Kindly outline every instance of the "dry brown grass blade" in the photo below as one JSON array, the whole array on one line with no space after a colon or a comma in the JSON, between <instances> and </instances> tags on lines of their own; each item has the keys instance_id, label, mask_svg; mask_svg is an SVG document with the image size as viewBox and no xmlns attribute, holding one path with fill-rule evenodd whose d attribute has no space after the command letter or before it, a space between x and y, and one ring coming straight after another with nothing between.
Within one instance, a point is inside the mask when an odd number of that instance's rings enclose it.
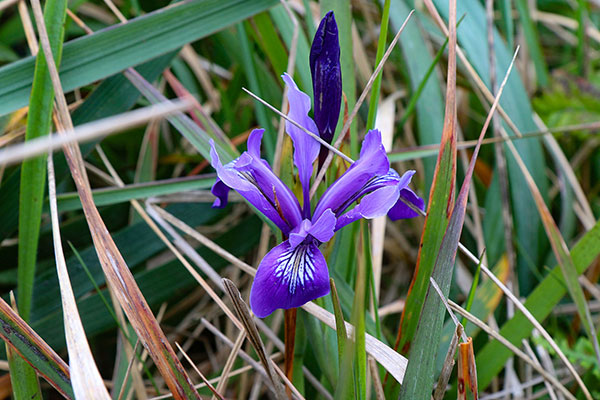
<instances>
[{"instance_id":1,"label":"dry brown grass blade","mask_svg":"<svg viewBox=\"0 0 600 400\"><path fill-rule=\"evenodd\" d=\"M496 331L461 307L455 303L449 300L450 307L459 314L463 316L472 323L487 333L488 335L497 340L525 362L529 364L549 382L551 383L559 390L570 400L576 400L575 396L560 383L555 376L549 373L544 369L536 364L529 356L502 336Z\"/></svg>"},{"instance_id":2,"label":"dry brown grass blade","mask_svg":"<svg viewBox=\"0 0 600 400\"><path fill-rule=\"evenodd\" d=\"M240 358L247 362L255 371L259 373L264 377L265 383L274 393L275 389L265 369L261 363L255 360L242 350L240 350L239 353ZM214 334L216 338L225 343L229 347L233 348L234 344L229 338L216 327L204 318L201 318L201 324L207 328L210 332ZM279 356L283 356L282 352L270 356L271 361ZM277 369L276 364L273 363L274 369Z\"/></svg>"},{"instance_id":3,"label":"dry brown grass blade","mask_svg":"<svg viewBox=\"0 0 600 400\"><path fill-rule=\"evenodd\" d=\"M70 144L83 142L108 135L118 133L130 128L138 126L151 120L169 115L189 108L193 104L187 100L175 100L146 107L118 115L81 125L76 128L65 129L60 135L50 135L11 146L0 150L0 165L9 165L43 154L51 150L55 150Z\"/></svg>"},{"instance_id":4,"label":"dry brown grass blade","mask_svg":"<svg viewBox=\"0 0 600 400\"><path fill-rule=\"evenodd\" d=\"M221 378L216 389L217 393L225 392L227 383L229 379L229 375L233 367L233 365L237 357L246 336L245 331L241 330L238 335L235 341L229 356L221 373ZM211 400L215 400L216 396L214 394Z\"/></svg>"},{"instance_id":5,"label":"dry brown grass blade","mask_svg":"<svg viewBox=\"0 0 600 400\"><path fill-rule=\"evenodd\" d=\"M446 389L448 383L455 363L454 358L456 351L459 339L463 335L464 331L462 325L458 324L460 325L456 325L456 329L450 343L445 360L443 365L442 370L439 376L437 385L433 395L433 400L441 400L444 396Z\"/></svg>"},{"instance_id":6,"label":"dry brown grass blade","mask_svg":"<svg viewBox=\"0 0 600 400\"><path fill-rule=\"evenodd\" d=\"M32 56L36 56L39 49L37 40L31 19L29 13L26 1L22 0L18 4L18 9L21 20L25 34L29 49L30 49Z\"/></svg>"},{"instance_id":7,"label":"dry brown grass blade","mask_svg":"<svg viewBox=\"0 0 600 400\"><path fill-rule=\"evenodd\" d=\"M536 356L528 341L524 339L522 341L523 347L527 353L534 362L541 367L543 367L542 366ZM546 381L544 381L544 384L548 392L548 394L551 400L558 400L555 392L553 387Z\"/></svg>"},{"instance_id":8,"label":"dry brown grass blade","mask_svg":"<svg viewBox=\"0 0 600 400\"><path fill-rule=\"evenodd\" d=\"M204 383L215 396L220 400L226 400L206 378L200 371L196 366L191 359L176 341L175 345L195 371L200 377L201 379Z\"/></svg>"},{"instance_id":9,"label":"dry brown grass blade","mask_svg":"<svg viewBox=\"0 0 600 400\"><path fill-rule=\"evenodd\" d=\"M590 206L585 194L569 162L557 141L550 133L549 129L545 125L541 118L536 114L534 114L534 120L539 129L546 133L543 137L545 145L552 155L556 162L562 169L566 178L573 190L580 206L582 210L582 216L579 217L581 221L587 230L591 229L594 225L596 220Z\"/></svg>"},{"instance_id":10,"label":"dry brown grass blade","mask_svg":"<svg viewBox=\"0 0 600 400\"><path fill-rule=\"evenodd\" d=\"M375 396L377 400L385 400L385 394L376 361L373 357L369 356L368 361L369 370L373 381L373 386L375 390Z\"/></svg>"},{"instance_id":11,"label":"dry brown grass blade","mask_svg":"<svg viewBox=\"0 0 600 400\"><path fill-rule=\"evenodd\" d=\"M135 281L121 254L116 246L95 206L83 164L83 159L78 147L67 145L64 150L67 161L77 188L99 260L107 279L115 289L120 304L126 313L141 341L148 351L169 388L177 399L192 398L200 398L166 338ZM49 72L55 92L55 99L58 106L59 132L66 128L72 130L73 126L49 41L39 0L32 0L32 6L39 33L41 46L47 61Z\"/></svg>"},{"instance_id":12,"label":"dry brown grass blade","mask_svg":"<svg viewBox=\"0 0 600 400\"><path fill-rule=\"evenodd\" d=\"M477 400L478 398L477 377L475 361L472 338L469 337L467 342L459 344L459 366L458 370L459 374L459 399L461 394L461 381L462 383L462 388L466 398L466 390L467 385L474 399Z\"/></svg>"},{"instance_id":13,"label":"dry brown grass blade","mask_svg":"<svg viewBox=\"0 0 600 400\"><path fill-rule=\"evenodd\" d=\"M66 343L68 351L71 376L71 382L76 398L95 399L111 399L105 386L91 352L79 314L69 277L62 247L56 197L56 188L52 153L49 153L47 160L48 168L48 190L56 266L61 295Z\"/></svg>"},{"instance_id":14,"label":"dry brown grass blade","mask_svg":"<svg viewBox=\"0 0 600 400\"><path fill-rule=\"evenodd\" d=\"M280 380L276 378L275 374L270 361L266 354L264 346L250 312L247 305L243 300L239 291L233 282L224 278L222 281L226 292L233 304L234 309L246 332L248 339L256 351L265 370L275 389L275 394L278 399L286 399L287 397Z\"/></svg>"}]
</instances>

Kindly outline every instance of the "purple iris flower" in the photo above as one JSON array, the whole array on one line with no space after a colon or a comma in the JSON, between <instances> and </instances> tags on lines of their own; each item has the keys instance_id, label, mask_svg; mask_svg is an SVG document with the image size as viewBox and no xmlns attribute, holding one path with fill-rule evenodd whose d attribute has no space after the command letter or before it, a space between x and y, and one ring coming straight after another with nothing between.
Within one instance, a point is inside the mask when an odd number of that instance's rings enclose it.
<instances>
[{"instance_id":1,"label":"purple iris flower","mask_svg":"<svg viewBox=\"0 0 600 400\"><path fill-rule=\"evenodd\" d=\"M302 206L295 195L274 173L266 160L261 158L260 149L264 129L252 130L248 140L248 150L239 157L226 165L222 164L212 141L211 162L219 176L211 191L217 198L212 206L221 207L226 206L229 189L234 189L281 230L285 240L269 251L259 265L250 294L251 308L258 317L263 318L279 308L286 309L298 307L310 301L328 294L330 290L328 268L319 246L332 238L335 232L350 223L362 218L370 219L388 214L392 219L409 218L419 215L399 199L404 198L423 210L424 202L408 186L415 171L408 171L401 176L391 168L378 130L369 131L363 141L359 159L324 192L312 211L308 195L314 163L319 153L320 144L300 129L288 122L285 127L294 144L294 160L302 187ZM316 132L316 124L308 115L310 108L310 98L298 89L291 76L284 74L283 78L288 86L289 117L312 132Z\"/></svg>"},{"instance_id":2,"label":"purple iris flower","mask_svg":"<svg viewBox=\"0 0 600 400\"><path fill-rule=\"evenodd\" d=\"M302 189L302 203L294 194L274 173L266 160L261 158L260 151L263 129L252 130L248 140L247 151L230 163L223 165L211 140L211 163L217 172L218 177L211 191L217 197L212 207L225 207L229 190L234 189L282 231L284 241L269 251L259 265L250 294L251 308L258 317L264 318L278 308L287 309L298 307L310 301L328 294L330 290L328 268L319 246L331 239L336 231L361 218L371 219L388 214L392 219L411 218L419 215L400 199L403 198L422 210L425 203L408 186L415 171L408 171L401 176L391 168L378 130L369 131L363 141L359 159L325 191L313 209L310 204L309 191L314 163L321 151L321 159L329 151L293 123L286 121L286 131L294 143L294 159ZM282 77L288 88L289 111L287 117L331 144L339 117L342 91L338 31L333 12L328 12L320 24L311 47L310 62L314 93L314 120L309 117L311 102L309 96L299 90L292 78L285 73Z\"/></svg>"}]
</instances>

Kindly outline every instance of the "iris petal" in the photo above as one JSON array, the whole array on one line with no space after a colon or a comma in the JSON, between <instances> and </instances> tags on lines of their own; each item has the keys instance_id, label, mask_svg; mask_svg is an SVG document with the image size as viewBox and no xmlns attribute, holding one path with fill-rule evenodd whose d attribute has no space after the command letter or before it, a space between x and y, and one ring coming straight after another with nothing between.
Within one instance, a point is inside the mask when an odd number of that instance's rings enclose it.
<instances>
[{"instance_id":1,"label":"iris petal","mask_svg":"<svg viewBox=\"0 0 600 400\"><path fill-rule=\"evenodd\" d=\"M387 215L393 220L413 218L420 215L412 209L407 205L400 199L396 203L390 210ZM400 197L407 200L414 205L419 209L424 210L424 200L418 196L417 196L410 188L406 187L400 191Z\"/></svg>"},{"instance_id":2,"label":"iris petal","mask_svg":"<svg viewBox=\"0 0 600 400\"><path fill-rule=\"evenodd\" d=\"M260 319L269 315L278 308L287 309L299 307L310 301L328 294L330 290L329 277L326 261L314 242L304 243L293 248L287 240L269 251L259 265L250 294L250 303L252 310Z\"/></svg>"},{"instance_id":3,"label":"iris petal","mask_svg":"<svg viewBox=\"0 0 600 400\"><path fill-rule=\"evenodd\" d=\"M367 133L363 142L359 159L352 164L349 169L328 188L321 197L315 209L314 215L318 218L325 210L330 209L334 212L336 216L340 216L354 201L358 199L357 194L361 193L366 185L375 178L385 176L390 171L388 158L384 148L381 142L381 133L377 130L372 130Z\"/></svg>"},{"instance_id":4,"label":"iris petal","mask_svg":"<svg viewBox=\"0 0 600 400\"><path fill-rule=\"evenodd\" d=\"M260 143L264 130L253 130L248 141L249 151L245 152L235 160L225 165L221 163L213 143L211 140L211 163L217 172L218 179L211 191L219 197L212 206L221 207L226 206L226 190L224 186L234 189L276 225L286 235L302 221L299 203L295 196L291 191L273 172L266 161L260 158Z\"/></svg>"},{"instance_id":5,"label":"iris petal","mask_svg":"<svg viewBox=\"0 0 600 400\"><path fill-rule=\"evenodd\" d=\"M304 208L304 216L308 217L310 213L309 193L310 181L313 169L313 164L319 153L320 145L318 142L292 123L286 120L286 131L291 138L294 144L294 164L296 165L303 190ZM318 133L315 123L308 115L311 105L309 96L299 90L296 84L288 74L284 74L282 77L288 87L287 93L289 104L289 110L288 115L290 119L296 122L315 135Z\"/></svg>"},{"instance_id":6,"label":"iris petal","mask_svg":"<svg viewBox=\"0 0 600 400\"><path fill-rule=\"evenodd\" d=\"M289 236L290 247L295 247L304 241L309 235L315 239L322 243L329 241L334 234L334 229L336 226L336 218L331 210L326 210L314 223L307 219L303 220L301 224L292 230Z\"/></svg>"},{"instance_id":7,"label":"iris petal","mask_svg":"<svg viewBox=\"0 0 600 400\"><path fill-rule=\"evenodd\" d=\"M230 188L225 184L217 177L215 184L211 187L211 192L216 198L212 206L214 208L222 208L226 206L228 202L228 195Z\"/></svg>"}]
</instances>

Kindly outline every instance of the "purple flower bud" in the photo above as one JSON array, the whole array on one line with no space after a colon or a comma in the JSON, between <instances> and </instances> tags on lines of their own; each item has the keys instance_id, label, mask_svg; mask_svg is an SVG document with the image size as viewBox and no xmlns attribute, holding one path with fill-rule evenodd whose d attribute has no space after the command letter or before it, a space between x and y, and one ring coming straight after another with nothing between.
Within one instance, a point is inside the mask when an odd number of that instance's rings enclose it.
<instances>
[{"instance_id":1,"label":"purple flower bud","mask_svg":"<svg viewBox=\"0 0 600 400\"><path fill-rule=\"evenodd\" d=\"M313 83L314 99L314 119L321 137L331 144L339 117L342 93L342 87L340 63L340 51L338 35L338 30L333 11L329 11L321 21L312 43L310 55L310 64Z\"/></svg>"}]
</instances>

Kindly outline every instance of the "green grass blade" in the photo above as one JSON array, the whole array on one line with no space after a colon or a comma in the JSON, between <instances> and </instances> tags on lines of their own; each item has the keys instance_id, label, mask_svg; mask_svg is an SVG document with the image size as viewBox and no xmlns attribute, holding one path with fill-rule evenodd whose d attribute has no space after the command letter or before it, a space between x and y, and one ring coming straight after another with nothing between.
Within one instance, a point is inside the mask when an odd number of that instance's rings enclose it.
<instances>
[{"instance_id":1,"label":"green grass blade","mask_svg":"<svg viewBox=\"0 0 600 400\"><path fill-rule=\"evenodd\" d=\"M502 18L502 24L508 48L514 48L514 26L512 12L513 14L512 4L511 0L500 0L500 10Z\"/></svg>"},{"instance_id":2,"label":"green grass blade","mask_svg":"<svg viewBox=\"0 0 600 400\"><path fill-rule=\"evenodd\" d=\"M252 15L263 11L276 4L277 0L257 0L253 1L235 0L207 0L205 1L185 1L131 20L126 24L121 24L69 42L65 44L61 66L61 80L64 90L68 91L107 77L133 66L155 58L191 42L207 36ZM31 89L34 59L29 57L0 68L0 115L8 113L26 105Z\"/></svg>"},{"instance_id":3,"label":"green grass blade","mask_svg":"<svg viewBox=\"0 0 600 400\"><path fill-rule=\"evenodd\" d=\"M340 302L338 295L334 279L330 278L331 293L336 324L336 330L338 349L338 360L340 369L342 368L343 358L347 340L347 333L345 328L344 317L341 307Z\"/></svg>"},{"instance_id":4,"label":"green grass blade","mask_svg":"<svg viewBox=\"0 0 600 400\"><path fill-rule=\"evenodd\" d=\"M483 253L479 259L480 261L477 267L467 298L467 300L464 307L466 311L470 312L475 298L475 293L478 285L481 272L481 265L483 258ZM464 328L468 322L464 316L461 323Z\"/></svg>"},{"instance_id":5,"label":"green grass blade","mask_svg":"<svg viewBox=\"0 0 600 400\"><path fill-rule=\"evenodd\" d=\"M542 87L547 87L549 84L548 68L544 59L537 29L529 11L529 6L527 0L514 0L527 45L529 53L533 62L536 71L537 83Z\"/></svg>"},{"instance_id":6,"label":"green grass blade","mask_svg":"<svg viewBox=\"0 0 600 400\"><path fill-rule=\"evenodd\" d=\"M110 188L93 190L94 201L97 206L103 206L121 203L136 199L141 199L156 196L179 193L191 190L208 189L214 184L214 176L194 176L187 178L177 178L138 184L127 185L121 188ZM77 210L81 210L81 202L76 192L64 194L57 196L59 210L62 212Z\"/></svg>"},{"instance_id":7,"label":"green grass blade","mask_svg":"<svg viewBox=\"0 0 600 400\"><path fill-rule=\"evenodd\" d=\"M375 63L374 65L379 65L385 51L389 20L390 0L385 0L383 8L383 12L381 20L379 36ZM371 95L369 103L369 110L367 120L366 129L369 130L374 128L375 120L379 99L382 76L382 72L380 72L375 79L371 91Z\"/></svg>"},{"instance_id":8,"label":"green grass blade","mask_svg":"<svg viewBox=\"0 0 600 400\"><path fill-rule=\"evenodd\" d=\"M42 209L44 197L46 174L46 155L23 162L20 175L19 200L18 263L17 302L23 320L28 321L30 316L34 281L37 259ZM41 51L37 54L25 137L26 141L46 135L50 132L54 93L45 58ZM16 400L37 398L41 398L39 382L33 368L20 357L11 357L9 360L13 385L13 395ZM49 0L44 7L44 16L52 51L57 63L60 63L64 31L63 26L66 14L66 0Z\"/></svg>"},{"instance_id":9,"label":"green grass blade","mask_svg":"<svg viewBox=\"0 0 600 400\"><path fill-rule=\"evenodd\" d=\"M36 372L30 364L29 364L7 344L6 345L13 398L14 400L22 400L41 399L42 397Z\"/></svg>"},{"instance_id":10,"label":"green grass blade","mask_svg":"<svg viewBox=\"0 0 600 400\"><path fill-rule=\"evenodd\" d=\"M275 71L275 75L279 76L286 72L288 55L286 50L273 24L274 23L267 12L256 15L254 19L257 32L254 36L256 41L260 44L262 50L268 58L270 63Z\"/></svg>"},{"instance_id":11,"label":"green grass blade","mask_svg":"<svg viewBox=\"0 0 600 400\"><path fill-rule=\"evenodd\" d=\"M22 164L19 207L19 244L17 302L22 318L27 321L30 315L33 279L35 271L42 206L44 196L46 173L46 156L42 156L26 161ZM33 88L32 92L26 131L26 140L30 140L38 137L48 135L50 130L54 93L43 52L39 52L36 63ZM59 63L62 49L63 31L62 27L66 16L66 1L60 0L51 0L46 3L45 10L45 21L48 26L48 33L53 53Z\"/></svg>"},{"instance_id":12,"label":"green grass blade","mask_svg":"<svg viewBox=\"0 0 600 400\"><path fill-rule=\"evenodd\" d=\"M586 44L586 34L585 30L587 25L587 8L588 6L586 0L577 0L576 11L577 27L576 32L577 42L576 53L576 58L578 67L578 71L580 75L585 75L587 71L586 63L587 57L585 54Z\"/></svg>"}]
</instances>

